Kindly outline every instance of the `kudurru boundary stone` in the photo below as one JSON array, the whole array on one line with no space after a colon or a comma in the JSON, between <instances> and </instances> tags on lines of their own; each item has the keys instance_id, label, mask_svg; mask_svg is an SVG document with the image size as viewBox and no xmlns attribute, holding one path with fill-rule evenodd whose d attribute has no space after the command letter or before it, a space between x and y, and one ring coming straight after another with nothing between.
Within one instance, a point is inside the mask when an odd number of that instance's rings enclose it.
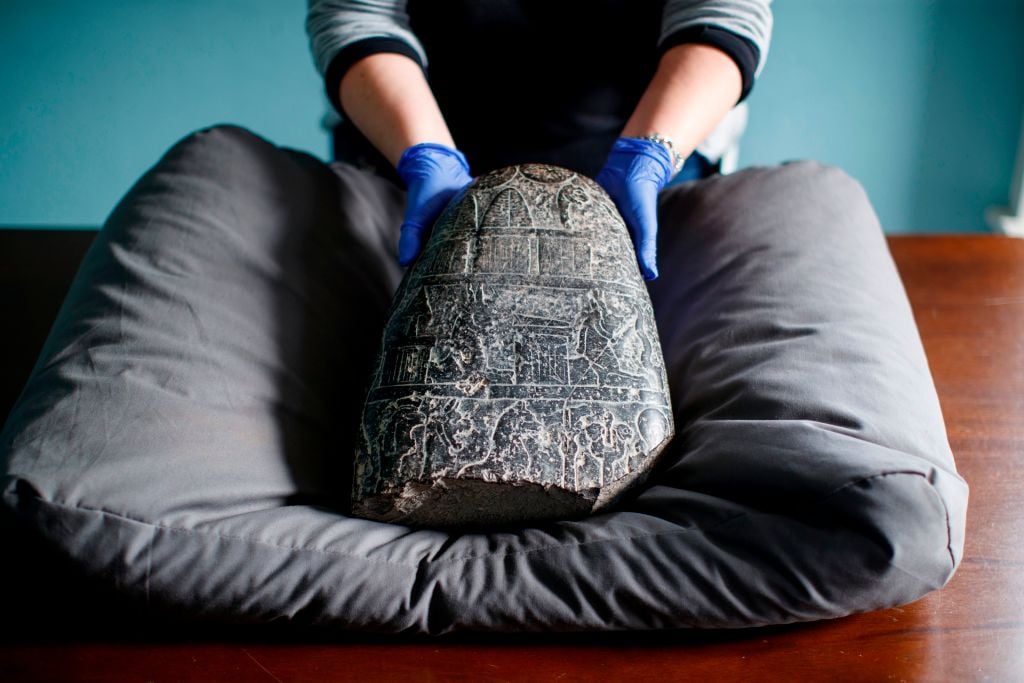
<instances>
[{"instance_id":1,"label":"kudurru boundary stone","mask_svg":"<svg viewBox=\"0 0 1024 683\"><path fill-rule=\"evenodd\" d=\"M453 528L574 518L605 508L642 481L674 432L666 374L652 309L625 225L608 195L591 179L563 168L531 164L503 168L481 176L450 203L437 222L421 255L405 276L394 301L364 409L354 471L352 514L370 519L421 526Z\"/></svg>"}]
</instances>

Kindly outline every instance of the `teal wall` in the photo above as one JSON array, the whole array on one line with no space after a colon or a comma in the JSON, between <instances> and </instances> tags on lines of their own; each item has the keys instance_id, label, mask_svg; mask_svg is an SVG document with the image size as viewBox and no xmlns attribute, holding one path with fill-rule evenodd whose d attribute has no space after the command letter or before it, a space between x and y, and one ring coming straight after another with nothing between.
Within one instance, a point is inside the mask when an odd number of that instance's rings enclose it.
<instances>
[{"instance_id":1,"label":"teal wall","mask_svg":"<svg viewBox=\"0 0 1024 683\"><path fill-rule=\"evenodd\" d=\"M305 0L0 0L0 224L100 225L121 195L169 146L192 130L222 121L242 124L282 145L303 149L326 158L329 139L318 123L324 110L323 88L313 66L304 30Z\"/></svg>"},{"instance_id":2,"label":"teal wall","mask_svg":"<svg viewBox=\"0 0 1024 683\"><path fill-rule=\"evenodd\" d=\"M98 225L131 183L175 141L193 129L219 122L238 123L282 144L327 158L328 138L320 126L325 100L310 58L303 27L304 0L6 0L0 4L0 225ZM1006 203L1024 104L1024 0L777 0L775 36L768 65L751 98L752 118L741 156L741 166L810 157L841 166L864 183L888 231L984 231L982 216L987 205Z\"/></svg>"},{"instance_id":3,"label":"teal wall","mask_svg":"<svg viewBox=\"0 0 1024 683\"><path fill-rule=\"evenodd\" d=\"M892 232L985 231L983 213L990 204L1007 204L1024 107L1024 0L779 0L774 3L775 31L767 67L750 98L752 117L741 155L741 165L771 163L790 158L814 158L843 167L864 184L887 230Z\"/></svg>"}]
</instances>

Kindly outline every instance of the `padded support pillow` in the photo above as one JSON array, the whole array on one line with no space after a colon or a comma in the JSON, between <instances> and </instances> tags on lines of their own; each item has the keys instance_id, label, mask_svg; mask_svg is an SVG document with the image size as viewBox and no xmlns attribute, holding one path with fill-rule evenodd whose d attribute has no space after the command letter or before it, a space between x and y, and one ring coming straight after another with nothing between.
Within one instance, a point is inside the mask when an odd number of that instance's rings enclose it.
<instances>
[{"instance_id":1,"label":"padded support pillow","mask_svg":"<svg viewBox=\"0 0 1024 683\"><path fill-rule=\"evenodd\" d=\"M403 206L401 192L372 174L275 146L238 127L218 126L186 136L135 184L113 212L86 257L35 368L0 437L3 503L24 526L77 568L140 604L216 621L265 622L283 620L389 632L511 631L742 627L829 618L911 602L948 581L962 556L967 487L955 470L934 388L909 305L875 216L860 186L836 169L803 161L670 187L661 197L660 280L650 285L673 394L677 437L643 490L613 511L585 519L461 536L346 517L354 434L382 326L400 275L393 251Z\"/></svg>"}]
</instances>

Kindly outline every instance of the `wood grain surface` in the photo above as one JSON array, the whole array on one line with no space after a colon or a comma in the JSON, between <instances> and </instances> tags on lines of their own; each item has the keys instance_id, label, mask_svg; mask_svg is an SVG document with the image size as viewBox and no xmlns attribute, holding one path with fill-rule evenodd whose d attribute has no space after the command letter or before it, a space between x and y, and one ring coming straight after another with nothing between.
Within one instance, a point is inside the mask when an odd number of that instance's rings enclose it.
<instances>
[{"instance_id":1,"label":"wood grain surface","mask_svg":"<svg viewBox=\"0 0 1024 683\"><path fill-rule=\"evenodd\" d=\"M127 630L116 635L77 626L71 635L45 631L8 639L0 648L0 680L181 681L258 680L289 682L337 680L468 681L677 680L1024 681L1024 427L1019 419L1024 411L1024 241L992 236L893 236L889 242L912 303L935 378L958 467L971 486L966 551L962 565L948 586L909 606L814 624L734 632L630 634L520 638L401 639L229 629ZM58 625L61 614L45 614L46 624Z\"/></svg>"}]
</instances>

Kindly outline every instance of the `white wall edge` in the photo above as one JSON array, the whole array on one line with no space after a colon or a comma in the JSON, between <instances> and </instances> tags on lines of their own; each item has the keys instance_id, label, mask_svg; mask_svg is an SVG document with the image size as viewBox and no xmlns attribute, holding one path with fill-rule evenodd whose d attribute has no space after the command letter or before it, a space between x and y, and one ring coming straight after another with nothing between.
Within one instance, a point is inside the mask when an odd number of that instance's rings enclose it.
<instances>
[{"instance_id":1,"label":"white wall edge","mask_svg":"<svg viewBox=\"0 0 1024 683\"><path fill-rule=\"evenodd\" d=\"M1017 214L1011 213L1009 209L1002 207L992 207L986 213L986 221L993 231L997 233L1014 237L1024 238L1024 216Z\"/></svg>"},{"instance_id":2,"label":"white wall edge","mask_svg":"<svg viewBox=\"0 0 1024 683\"><path fill-rule=\"evenodd\" d=\"M990 207L986 212L986 221L995 233L1024 238L1024 118L1022 118L1022 126L1019 140L1015 170L1010 193L1010 203L1008 207Z\"/></svg>"}]
</instances>

